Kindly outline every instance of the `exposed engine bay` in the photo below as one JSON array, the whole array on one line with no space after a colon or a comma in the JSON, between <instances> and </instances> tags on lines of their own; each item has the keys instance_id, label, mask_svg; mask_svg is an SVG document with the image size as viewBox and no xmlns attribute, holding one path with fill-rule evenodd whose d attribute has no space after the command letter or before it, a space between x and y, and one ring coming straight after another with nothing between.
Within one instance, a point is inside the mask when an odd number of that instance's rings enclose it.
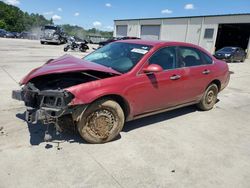
<instances>
[{"instance_id":1,"label":"exposed engine bay","mask_svg":"<svg viewBox=\"0 0 250 188\"><path fill-rule=\"evenodd\" d=\"M29 81L30 83L34 84L34 86L40 90L48 90L63 89L80 84L102 79L114 76L113 74L109 73L94 71L86 71L82 72L73 72L57 74L52 74L36 77Z\"/></svg>"}]
</instances>

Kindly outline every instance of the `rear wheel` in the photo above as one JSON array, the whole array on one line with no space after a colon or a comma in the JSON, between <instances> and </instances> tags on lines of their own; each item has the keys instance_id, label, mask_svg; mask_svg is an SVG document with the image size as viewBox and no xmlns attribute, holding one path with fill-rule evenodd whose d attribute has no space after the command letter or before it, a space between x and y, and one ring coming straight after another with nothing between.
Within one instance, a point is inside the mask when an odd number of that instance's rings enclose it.
<instances>
[{"instance_id":1,"label":"rear wheel","mask_svg":"<svg viewBox=\"0 0 250 188\"><path fill-rule=\"evenodd\" d=\"M104 143L112 140L116 138L119 134L123 127L125 118L124 117L124 113L122 109L118 103L112 100L99 100L90 105L87 109L82 115L80 120L78 123L78 130L83 139L90 143Z\"/></svg>"},{"instance_id":2,"label":"rear wheel","mask_svg":"<svg viewBox=\"0 0 250 188\"><path fill-rule=\"evenodd\" d=\"M64 47L64 52L67 52L69 48L70 47L65 46L67 47Z\"/></svg>"},{"instance_id":3,"label":"rear wheel","mask_svg":"<svg viewBox=\"0 0 250 188\"><path fill-rule=\"evenodd\" d=\"M41 44L45 44L45 42L44 41L40 41Z\"/></svg>"},{"instance_id":4,"label":"rear wheel","mask_svg":"<svg viewBox=\"0 0 250 188\"><path fill-rule=\"evenodd\" d=\"M204 94L201 100L197 105L198 108L204 111L205 111L209 110L213 108L217 100L218 90L218 88L216 84L213 84L209 85Z\"/></svg>"}]
</instances>

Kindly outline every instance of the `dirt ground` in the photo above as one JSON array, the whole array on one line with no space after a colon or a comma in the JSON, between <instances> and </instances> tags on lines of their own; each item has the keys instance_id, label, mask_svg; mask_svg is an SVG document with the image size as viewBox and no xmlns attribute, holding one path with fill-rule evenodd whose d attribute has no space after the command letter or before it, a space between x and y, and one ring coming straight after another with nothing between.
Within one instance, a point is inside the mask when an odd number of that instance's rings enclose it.
<instances>
[{"instance_id":1,"label":"dirt ground","mask_svg":"<svg viewBox=\"0 0 250 188\"><path fill-rule=\"evenodd\" d=\"M243 63L230 63L231 79L228 87L219 94L219 101L213 110L206 112L199 111L192 106L140 119L126 124L118 139L109 143L98 145L86 144L79 135L71 132L65 133L57 137L55 141L46 143L43 139L45 127L41 125L29 125L24 120L24 113L25 109L23 103L11 99L11 90L19 88L18 81L32 69L43 64L49 59L58 57L64 54L62 45L42 45L37 41L10 39L0 39L0 154L0 188L21 187L27 188L32 187L114 187L186 187L198 188L209 187L222 187L227 188L231 187L244 188L250 187L250 59ZM87 54L77 52L68 52L74 56L81 57Z\"/></svg>"}]
</instances>

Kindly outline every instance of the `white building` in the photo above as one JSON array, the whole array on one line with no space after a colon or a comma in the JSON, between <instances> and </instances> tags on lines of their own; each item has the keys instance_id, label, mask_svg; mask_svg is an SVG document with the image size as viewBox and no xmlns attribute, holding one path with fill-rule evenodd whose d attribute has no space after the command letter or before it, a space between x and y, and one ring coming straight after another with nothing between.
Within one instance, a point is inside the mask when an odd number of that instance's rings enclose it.
<instances>
[{"instance_id":1,"label":"white building","mask_svg":"<svg viewBox=\"0 0 250 188\"><path fill-rule=\"evenodd\" d=\"M142 39L176 41L186 42L196 44L206 49L212 53L217 50L225 46L238 46L244 48L248 53L248 57L250 57L250 13L246 14L239 14L219 15L201 16L183 17L161 18L128 19L114 21L115 26L114 37L132 36L141 38Z\"/></svg>"}]
</instances>

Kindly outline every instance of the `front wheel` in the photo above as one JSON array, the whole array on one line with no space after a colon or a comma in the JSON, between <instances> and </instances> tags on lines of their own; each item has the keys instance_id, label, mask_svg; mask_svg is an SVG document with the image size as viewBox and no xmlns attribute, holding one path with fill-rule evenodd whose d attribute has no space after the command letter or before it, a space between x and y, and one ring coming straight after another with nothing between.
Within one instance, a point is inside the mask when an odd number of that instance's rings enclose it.
<instances>
[{"instance_id":1,"label":"front wheel","mask_svg":"<svg viewBox=\"0 0 250 188\"><path fill-rule=\"evenodd\" d=\"M241 62L244 62L246 58L245 55L243 58L242 56Z\"/></svg>"},{"instance_id":2,"label":"front wheel","mask_svg":"<svg viewBox=\"0 0 250 188\"><path fill-rule=\"evenodd\" d=\"M233 63L234 61L234 57L232 55L229 60L230 63Z\"/></svg>"},{"instance_id":3,"label":"front wheel","mask_svg":"<svg viewBox=\"0 0 250 188\"><path fill-rule=\"evenodd\" d=\"M217 100L218 90L218 88L216 84L213 84L209 85L204 94L202 98L198 104L197 105L198 108L204 111L211 110L214 106Z\"/></svg>"},{"instance_id":4,"label":"front wheel","mask_svg":"<svg viewBox=\"0 0 250 188\"><path fill-rule=\"evenodd\" d=\"M116 102L112 100L99 100L90 105L87 109L82 115L77 125L78 126L78 130L80 134L83 139L90 143L94 143L96 144L108 142L116 138L119 134L123 127L125 119L123 110L122 109L120 105Z\"/></svg>"}]
</instances>

